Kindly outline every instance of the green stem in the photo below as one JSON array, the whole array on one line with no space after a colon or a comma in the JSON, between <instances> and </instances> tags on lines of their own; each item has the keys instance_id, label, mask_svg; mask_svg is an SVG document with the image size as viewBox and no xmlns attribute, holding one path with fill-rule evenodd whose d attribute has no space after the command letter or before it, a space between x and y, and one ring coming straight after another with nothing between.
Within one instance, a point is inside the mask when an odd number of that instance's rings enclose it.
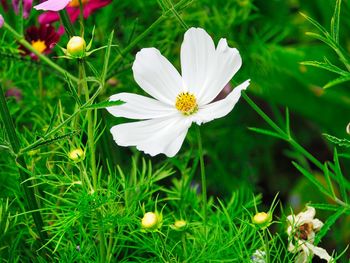
<instances>
[{"instance_id":1,"label":"green stem","mask_svg":"<svg viewBox=\"0 0 350 263\"><path fill-rule=\"evenodd\" d=\"M171 262L167 251L166 244L164 240L161 232L159 231L157 231L158 234L162 244L163 248L163 253L161 254L164 254L166 259L165 263L166 262Z\"/></svg>"},{"instance_id":2,"label":"green stem","mask_svg":"<svg viewBox=\"0 0 350 263\"><path fill-rule=\"evenodd\" d=\"M270 263L270 252L269 243L267 231L268 231L267 229L263 229L264 243L266 255L266 263Z\"/></svg>"},{"instance_id":3,"label":"green stem","mask_svg":"<svg viewBox=\"0 0 350 263\"><path fill-rule=\"evenodd\" d=\"M67 9L62 9L64 10L59 11L59 15L62 23L69 37L70 38L74 36L75 36L75 34L73 26L71 22L68 14L66 10Z\"/></svg>"},{"instance_id":4,"label":"green stem","mask_svg":"<svg viewBox=\"0 0 350 263\"><path fill-rule=\"evenodd\" d=\"M94 130L94 121L92 115L92 110L87 110L88 133L88 145L90 153L90 160L92 175L93 187L96 192L97 186L97 175L96 162L95 151ZM80 82L82 86L85 96L86 101L87 103L90 99L89 95L89 91L86 79L86 73L85 69L84 62L85 61L81 60L79 62L79 75L81 82Z\"/></svg>"},{"instance_id":5,"label":"green stem","mask_svg":"<svg viewBox=\"0 0 350 263\"><path fill-rule=\"evenodd\" d=\"M0 85L0 112L7 135L13 151L17 156L16 163L19 168L19 172L20 178L25 196L26 203L28 211L32 211L31 213L33 217L35 225L42 243L44 245L48 238L47 232L43 230L43 221L36 198L35 199L34 188L30 179L30 174L26 173L27 167L23 155L19 156L17 155L20 149L20 143L18 137L16 133L14 124L10 115L10 114L3 91L2 87Z\"/></svg>"},{"instance_id":6,"label":"green stem","mask_svg":"<svg viewBox=\"0 0 350 263\"><path fill-rule=\"evenodd\" d=\"M94 130L95 126L94 124L94 120L92 116L92 110L87 110L88 134L88 144L90 155L90 160L91 170L93 182L93 188L96 193L97 190L97 173L96 162L95 149ZM79 60L79 73L80 83L85 94L86 103L90 102L89 90L86 79L86 73L84 64L84 60ZM105 238L104 237L103 228L99 227L98 233L99 239L100 258L100 262L105 262L106 256ZM98 222L101 222L101 215L99 211L97 211Z\"/></svg>"},{"instance_id":7,"label":"green stem","mask_svg":"<svg viewBox=\"0 0 350 263\"><path fill-rule=\"evenodd\" d=\"M21 35L9 25L5 22L3 26L3 28L13 35L16 40L27 49L31 52L35 54L39 59L49 65L49 66L57 71L71 80L78 83L78 79L74 76L53 62L48 58L44 55L39 52L35 49L34 49L30 43L26 41L24 37Z\"/></svg>"},{"instance_id":8,"label":"green stem","mask_svg":"<svg viewBox=\"0 0 350 263\"><path fill-rule=\"evenodd\" d=\"M277 133L281 135L283 139L289 143L298 151L302 154L310 161L321 170L323 171L324 165L319 161L311 154L304 148L293 139L288 133L283 130L269 117L251 100L245 92L242 92L242 96L253 109L273 128Z\"/></svg>"},{"instance_id":9,"label":"green stem","mask_svg":"<svg viewBox=\"0 0 350 263\"><path fill-rule=\"evenodd\" d=\"M199 126L197 126L197 131L198 149L200 161L201 179L202 188L203 210L202 210L204 225L205 231L205 235L206 237L207 217L207 191L206 178L204 161L203 152L201 135Z\"/></svg>"},{"instance_id":10,"label":"green stem","mask_svg":"<svg viewBox=\"0 0 350 263\"><path fill-rule=\"evenodd\" d=\"M38 76L39 92L41 94L39 94L41 101L42 102L43 102L44 94L43 83L42 72L41 68L39 68L38 72Z\"/></svg>"}]
</instances>

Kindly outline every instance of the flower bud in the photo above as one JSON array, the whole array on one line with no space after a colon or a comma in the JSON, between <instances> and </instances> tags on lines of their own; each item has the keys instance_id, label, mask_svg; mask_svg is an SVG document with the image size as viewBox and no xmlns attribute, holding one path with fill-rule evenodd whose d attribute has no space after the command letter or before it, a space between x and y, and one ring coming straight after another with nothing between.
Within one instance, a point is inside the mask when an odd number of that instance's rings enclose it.
<instances>
[{"instance_id":1,"label":"flower bud","mask_svg":"<svg viewBox=\"0 0 350 263\"><path fill-rule=\"evenodd\" d=\"M172 226L171 224L171 227L172 229L177 231L181 231L185 230L187 226L187 222L184 220L176 220Z\"/></svg>"},{"instance_id":2,"label":"flower bud","mask_svg":"<svg viewBox=\"0 0 350 263\"><path fill-rule=\"evenodd\" d=\"M350 136L350 123L349 123L346 128L347 135L348 133Z\"/></svg>"},{"instance_id":3,"label":"flower bud","mask_svg":"<svg viewBox=\"0 0 350 263\"><path fill-rule=\"evenodd\" d=\"M85 54L86 47L86 43L85 40L81 37L77 36L73 36L69 41L67 45L67 55L70 55L71 57L78 58L82 58Z\"/></svg>"},{"instance_id":4,"label":"flower bud","mask_svg":"<svg viewBox=\"0 0 350 263\"><path fill-rule=\"evenodd\" d=\"M78 148L73 150L68 153L69 158L75 162L78 162L84 160L85 156L85 155L84 151L80 148Z\"/></svg>"},{"instance_id":5,"label":"flower bud","mask_svg":"<svg viewBox=\"0 0 350 263\"><path fill-rule=\"evenodd\" d=\"M262 212L258 212L260 213L255 214L252 220L254 224L258 225L263 227L268 225L271 221L271 217L269 213Z\"/></svg>"},{"instance_id":6,"label":"flower bud","mask_svg":"<svg viewBox=\"0 0 350 263\"><path fill-rule=\"evenodd\" d=\"M159 229L162 223L162 216L160 215L156 212L148 212L144 214L144 216L141 221L141 225L144 230L154 230Z\"/></svg>"}]
</instances>

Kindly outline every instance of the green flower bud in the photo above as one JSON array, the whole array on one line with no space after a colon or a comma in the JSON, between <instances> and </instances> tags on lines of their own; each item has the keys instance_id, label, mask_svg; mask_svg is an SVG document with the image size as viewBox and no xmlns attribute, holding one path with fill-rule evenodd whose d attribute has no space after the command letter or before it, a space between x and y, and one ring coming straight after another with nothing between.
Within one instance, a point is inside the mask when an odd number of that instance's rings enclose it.
<instances>
[{"instance_id":1,"label":"green flower bud","mask_svg":"<svg viewBox=\"0 0 350 263\"><path fill-rule=\"evenodd\" d=\"M181 231L185 230L187 226L187 222L184 220L176 220L173 225L170 226L172 229L177 231Z\"/></svg>"},{"instance_id":2,"label":"green flower bud","mask_svg":"<svg viewBox=\"0 0 350 263\"><path fill-rule=\"evenodd\" d=\"M67 45L67 55L68 55L75 58L80 58L84 57L86 49L86 44L85 40L81 37L77 36L73 36L69 41Z\"/></svg>"},{"instance_id":3,"label":"green flower bud","mask_svg":"<svg viewBox=\"0 0 350 263\"><path fill-rule=\"evenodd\" d=\"M252 220L254 224L259 225L257 226L263 227L268 226L272 219L270 214L268 213L262 212L258 212L260 213L255 214Z\"/></svg>"},{"instance_id":4,"label":"green flower bud","mask_svg":"<svg viewBox=\"0 0 350 263\"><path fill-rule=\"evenodd\" d=\"M68 154L68 157L75 162L78 162L84 160L85 156L85 155L84 151L80 148L76 148L78 149L71 150Z\"/></svg>"},{"instance_id":5,"label":"green flower bud","mask_svg":"<svg viewBox=\"0 0 350 263\"><path fill-rule=\"evenodd\" d=\"M144 216L141 221L141 225L144 230L155 230L161 227L162 221L162 216L156 212L148 212L144 214Z\"/></svg>"}]
</instances>

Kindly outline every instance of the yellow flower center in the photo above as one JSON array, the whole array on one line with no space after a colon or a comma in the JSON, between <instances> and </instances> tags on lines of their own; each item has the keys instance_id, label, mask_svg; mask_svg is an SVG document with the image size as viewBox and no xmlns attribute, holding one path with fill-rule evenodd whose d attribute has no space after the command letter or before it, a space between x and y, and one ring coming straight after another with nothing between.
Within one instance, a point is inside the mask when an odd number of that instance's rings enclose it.
<instances>
[{"instance_id":1,"label":"yellow flower center","mask_svg":"<svg viewBox=\"0 0 350 263\"><path fill-rule=\"evenodd\" d=\"M72 0L68 6L73 7L79 7L80 3L80 1L78 0ZM88 1L89 0L81 0L82 5L86 4Z\"/></svg>"},{"instance_id":2,"label":"yellow flower center","mask_svg":"<svg viewBox=\"0 0 350 263\"><path fill-rule=\"evenodd\" d=\"M40 53L42 53L46 50L47 46L46 47L45 41L39 40L35 40L37 41L32 41L31 43L32 47Z\"/></svg>"},{"instance_id":3,"label":"yellow flower center","mask_svg":"<svg viewBox=\"0 0 350 263\"><path fill-rule=\"evenodd\" d=\"M178 110L185 115L190 115L197 112L198 110L198 106L195 95L188 92L181 92L176 98L175 106L177 110Z\"/></svg>"}]
</instances>

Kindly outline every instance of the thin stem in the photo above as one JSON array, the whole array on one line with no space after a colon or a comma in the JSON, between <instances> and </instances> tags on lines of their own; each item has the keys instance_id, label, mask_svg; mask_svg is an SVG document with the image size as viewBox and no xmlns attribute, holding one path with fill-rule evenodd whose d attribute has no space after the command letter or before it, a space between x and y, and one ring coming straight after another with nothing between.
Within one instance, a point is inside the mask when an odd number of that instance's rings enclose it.
<instances>
[{"instance_id":1,"label":"thin stem","mask_svg":"<svg viewBox=\"0 0 350 263\"><path fill-rule=\"evenodd\" d=\"M90 155L90 161L92 177L93 185L93 189L96 193L97 189L97 173L96 162L95 149L94 130L95 126L94 124L94 120L92 116L92 110L87 110L88 134L88 144ZM82 88L83 92L84 90L86 103L90 101L89 90L86 79L86 73L84 64L84 60L79 60L79 77ZM100 225L98 231L99 240L100 258L100 262L105 262L106 255L105 239L103 229ZM101 222L101 213L97 210L97 217L99 222Z\"/></svg>"},{"instance_id":2,"label":"thin stem","mask_svg":"<svg viewBox=\"0 0 350 263\"><path fill-rule=\"evenodd\" d=\"M43 220L40 212L38 203L35 197L34 188L30 179L30 175L24 171L27 171L27 166L24 158L22 155L20 156L17 155L20 150L20 143L18 137L16 133L14 124L10 115L5 98L2 87L0 85L0 112L7 135L13 151L17 156L16 160L16 164L17 164L21 182L25 196L26 203L28 211L31 211L34 221L36 227L43 246L48 239L47 232L43 230Z\"/></svg>"},{"instance_id":3,"label":"thin stem","mask_svg":"<svg viewBox=\"0 0 350 263\"><path fill-rule=\"evenodd\" d=\"M165 254L166 262L171 262L167 251L166 244L164 240L161 232L159 231L157 231L157 235L158 234L162 244L163 248L163 252L162 254L164 253Z\"/></svg>"},{"instance_id":4,"label":"thin stem","mask_svg":"<svg viewBox=\"0 0 350 263\"><path fill-rule=\"evenodd\" d=\"M59 11L59 15L62 23L65 29L65 30L70 38L74 36L75 36L74 28L73 27L68 14L66 10L67 9L62 9L64 10Z\"/></svg>"},{"instance_id":5,"label":"thin stem","mask_svg":"<svg viewBox=\"0 0 350 263\"><path fill-rule=\"evenodd\" d=\"M264 243L266 255L266 263L270 263L270 252L269 243L267 231L268 231L267 229L263 229Z\"/></svg>"},{"instance_id":6,"label":"thin stem","mask_svg":"<svg viewBox=\"0 0 350 263\"><path fill-rule=\"evenodd\" d=\"M321 170L323 171L324 165L319 161L303 147L294 140L288 133L283 130L269 117L251 100L245 92L242 92L242 96L247 102L274 130L281 135L283 139L289 143L298 151L302 154L310 161Z\"/></svg>"},{"instance_id":7,"label":"thin stem","mask_svg":"<svg viewBox=\"0 0 350 263\"><path fill-rule=\"evenodd\" d=\"M206 237L207 218L207 191L206 178L204 161L203 154L202 141L201 137L200 130L199 126L197 126L197 132L198 150L200 162L201 177L202 189L202 194L203 208L202 212L205 230L205 235Z\"/></svg>"},{"instance_id":8,"label":"thin stem","mask_svg":"<svg viewBox=\"0 0 350 263\"><path fill-rule=\"evenodd\" d=\"M71 80L78 83L78 79L74 76L53 62L48 58L44 55L39 52L35 49L34 49L30 43L26 41L24 37L20 34L8 24L5 22L3 26L9 33L11 33L18 42L31 52L35 54L40 60L44 62L57 71Z\"/></svg>"},{"instance_id":9,"label":"thin stem","mask_svg":"<svg viewBox=\"0 0 350 263\"><path fill-rule=\"evenodd\" d=\"M94 131L94 123L92 115L92 110L87 110L88 133L88 145L90 153L90 160L92 175L93 187L96 192L97 186L97 176L96 161L95 152ZM86 74L85 70L84 61L80 59L79 64L79 75L84 93L85 93L85 98L87 103L88 102L90 98L89 97L89 91L86 79Z\"/></svg>"},{"instance_id":10,"label":"thin stem","mask_svg":"<svg viewBox=\"0 0 350 263\"><path fill-rule=\"evenodd\" d=\"M39 95L42 102L44 97L43 81L42 75L42 71L40 68L38 71L38 77L39 91Z\"/></svg>"}]
</instances>

